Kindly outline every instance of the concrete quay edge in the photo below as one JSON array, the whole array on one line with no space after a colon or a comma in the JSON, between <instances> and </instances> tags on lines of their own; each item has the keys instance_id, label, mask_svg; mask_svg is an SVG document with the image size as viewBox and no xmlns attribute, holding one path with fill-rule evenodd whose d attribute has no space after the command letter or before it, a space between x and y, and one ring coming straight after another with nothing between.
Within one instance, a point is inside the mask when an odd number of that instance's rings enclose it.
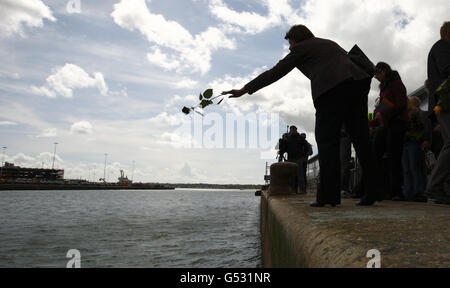
<instances>
[{"instance_id":1,"label":"concrete quay edge","mask_svg":"<svg viewBox=\"0 0 450 288\"><path fill-rule=\"evenodd\" d=\"M378 202L373 206L363 207L355 206L356 200L352 199L343 199L341 205L333 208L329 206L318 208L309 207L309 203L314 200L314 196L288 195L271 196L267 191L262 191L261 200L261 222L263 267L284 268L304 267L317 268L366 268L369 261L374 259L367 256L368 250L377 249L380 253L381 268L393 268L450 267L450 206L425 203L397 202L388 201Z\"/></svg>"}]
</instances>

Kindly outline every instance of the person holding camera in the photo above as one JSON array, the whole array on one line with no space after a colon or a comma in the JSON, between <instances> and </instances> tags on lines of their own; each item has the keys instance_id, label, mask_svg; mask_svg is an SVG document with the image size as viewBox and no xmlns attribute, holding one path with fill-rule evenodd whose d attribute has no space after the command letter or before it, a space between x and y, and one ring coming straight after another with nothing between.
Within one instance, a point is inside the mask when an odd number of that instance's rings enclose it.
<instances>
[{"instance_id":1,"label":"person holding camera","mask_svg":"<svg viewBox=\"0 0 450 288\"><path fill-rule=\"evenodd\" d=\"M298 185L298 194L306 194L306 183L304 175L304 171L305 167L303 160L304 155L306 150L306 146L305 139L298 133L296 125L290 126L290 130L289 134L287 138L287 162L296 163L298 167L297 173Z\"/></svg>"}]
</instances>

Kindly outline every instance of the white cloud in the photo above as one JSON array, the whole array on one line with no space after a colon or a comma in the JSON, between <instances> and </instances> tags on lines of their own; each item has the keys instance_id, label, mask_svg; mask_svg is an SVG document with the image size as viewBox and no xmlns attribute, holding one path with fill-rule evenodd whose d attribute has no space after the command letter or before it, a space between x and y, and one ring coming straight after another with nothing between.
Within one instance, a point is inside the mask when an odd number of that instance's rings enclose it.
<instances>
[{"instance_id":1,"label":"white cloud","mask_svg":"<svg viewBox=\"0 0 450 288\"><path fill-rule=\"evenodd\" d=\"M54 155L53 152L43 152L39 153L36 157L31 156L21 152L15 155L11 156L5 156L5 162L13 163L14 165L29 168L51 168L53 163L53 156L54 158L54 168L62 168L63 164L65 164L61 157L57 154Z\"/></svg>"},{"instance_id":2,"label":"white cloud","mask_svg":"<svg viewBox=\"0 0 450 288\"><path fill-rule=\"evenodd\" d=\"M93 132L93 127L90 122L86 121L75 122L71 127L71 130L70 130L72 134L92 134Z\"/></svg>"},{"instance_id":3,"label":"white cloud","mask_svg":"<svg viewBox=\"0 0 450 288\"><path fill-rule=\"evenodd\" d=\"M154 117L149 119L148 122L153 125L164 126L164 125L175 126L180 125L184 120L181 115L170 115L169 116L167 112L163 112Z\"/></svg>"},{"instance_id":4,"label":"white cloud","mask_svg":"<svg viewBox=\"0 0 450 288\"><path fill-rule=\"evenodd\" d=\"M61 166L64 162L60 156L57 153L55 154L51 152L42 152L36 157L37 163L33 164L36 165L33 167L42 167L38 164L40 164L44 163L44 165L47 164L47 167L44 166L44 168L51 168L51 166L53 163L53 157L55 162L54 168L55 167L60 167L61 169ZM31 162L30 165L33 165Z\"/></svg>"},{"instance_id":5,"label":"white cloud","mask_svg":"<svg viewBox=\"0 0 450 288\"><path fill-rule=\"evenodd\" d=\"M34 137L51 127L55 127L62 146L59 150L66 155L64 166L66 178L95 178L103 177L103 153L108 153L109 180L116 181L120 160L130 172L132 159L137 160L135 178L144 181L183 181L183 175L189 175L185 182L261 182L261 170L265 163L260 158L260 150L204 149L194 129L177 129L175 125L188 123L193 115L184 116L180 111L181 107L197 105L199 89L214 88L215 92L241 87L264 70L275 64L287 51L283 37L290 25L298 23L307 25L317 36L334 40L347 50L357 43L373 61L386 61L399 71L410 92L422 84L426 73L426 57L431 46L439 37L439 29L443 21L448 19L448 1L434 0L432 4L414 0L374 1L338 0L244 1L216 1L202 0L184 9L198 9L180 13L180 9L168 9L142 1L113 1L120 4L105 14L119 26L109 28L104 18L89 19L100 25L91 26L91 34L81 30L68 38L71 32L70 26L51 29L37 39L31 35L26 22L21 22L20 27L31 38L18 41L12 37L1 43L0 56L6 64L0 70L0 86L4 93L0 104L2 136L9 141L5 145L26 153L17 159L32 166L51 165L53 147L46 138ZM257 112L277 112L285 124L295 124L308 134L308 139L313 143L314 113L308 80L295 70L280 81L252 95L225 101L213 111L232 112L237 115ZM103 33L114 38L114 29L134 30L117 42L106 37L94 50L96 64L107 74L94 74L95 70L73 70L68 79L58 72L67 63L77 63L78 56L88 60L92 58L92 43L100 43L93 36ZM35 93L51 97L73 96L75 105L83 105L82 114L75 114L66 101L56 101L50 110L42 99L28 96L31 84ZM77 97L83 88L92 93L110 95L105 100L94 106L88 97ZM61 67L48 73L38 82L33 82L44 64ZM105 41L118 43L116 48L100 57ZM86 43L74 53L73 41L54 42L54 39L69 39ZM38 57L44 48L58 62ZM378 93L377 83L374 79L369 104ZM215 175L200 170L208 168L213 158ZM144 50L135 43L136 36L143 38ZM81 120L87 120L90 125L84 126L71 125ZM238 48L232 55L224 41ZM77 84L79 79L87 79L88 87ZM156 69L181 73L155 73ZM197 18L185 17L201 10ZM13 122L18 126L5 126L2 122ZM91 163L78 163L79 159L90 159ZM39 151L51 151L39 157ZM210 177L200 181L202 173ZM92 4L103 8L109 4ZM191 72L205 74L192 77ZM50 22L44 18L44 25Z\"/></svg>"},{"instance_id":6,"label":"white cloud","mask_svg":"<svg viewBox=\"0 0 450 288\"><path fill-rule=\"evenodd\" d=\"M4 101L0 107L0 114L4 120L8 120L5 122L10 122L23 125L30 126L37 128L38 130L42 130L52 125L42 120L41 118L35 110L33 106L28 106L27 103L22 103L15 101Z\"/></svg>"},{"instance_id":7,"label":"white cloud","mask_svg":"<svg viewBox=\"0 0 450 288\"><path fill-rule=\"evenodd\" d=\"M294 70L284 77L275 83L258 91L251 95L246 95L238 99L229 99L223 103L226 110L229 110L237 115L242 115L254 109L258 112L277 113L283 122L291 124L296 124L301 130L310 133L314 130L314 117L315 111L312 100L309 80L298 71ZM233 88L240 88L258 75L261 71L267 69L258 68L249 75L242 77L232 77L228 75L222 78L216 79L209 84L219 91L229 90Z\"/></svg>"},{"instance_id":8,"label":"white cloud","mask_svg":"<svg viewBox=\"0 0 450 288\"><path fill-rule=\"evenodd\" d=\"M428 52L432 45L439 37L439 29L443 22L448 20L447 9L449 5L447 0L439 0L433 1L433 5L429 5L425 2L420 0L394 1L389 0L373 1L347 0L343 1L315 0L307 0L297 7L287 0L263 0L262 4L267 11L266 15L250 11L239 12L231 8L221 0L209 0L209 8L211 13L224 23L224 27L229 29L229 33L242 32L252 34L260 33L274 27L289 27L295 24L306 24L317 37L329 38L337 42L346 49L350 49L354 44L358 44L374 62L383 61L390 63L402 75L409 90L413 90L423 84L426 74L426 61Z\"/></svg>"},{"instance_id":9,"label":"white cloud","mask_svg":"<svg viewBox=\"0 0 450 288\"><path fill-rule=\"evenodd\" d=\"M44 86L39 87L33 86L31 86L31 91L33 94L45 96L49 98L56 98L57 96L55 92Z\"/></svg>"},{"instance_id":10,"label":"white cloud","mask_svg":"<svg viewBox=\"0 0 450 288\"><path fill-rule=\"evenodd\" d=\"M434 0L432 6L421 0L373 1L366 1L352 0L344 1L308 0L304 6L302 22L308 26L316 36L333 39L346 49L350 49L354 44L358 44L374 62L383 61L389 63L393 68L398 70L410 92L421 86L426 78L427 55L433 43L439 39L439 29L444 21L448 20L448 0Z\"/></svg>"},{"instance_id":11,"label":"white cloud","mask_svg":"<svg viewBox=\"0 0 450 288\"><path fill-rule=\"evenodd\" d=\"M235 42L231 40L219 29L215 27L209 27L204 31L194 36L185 28L176 21L168 20L162 15L152 13L148 8L144 0L122 0L114 6L114 10L111 14L116 24L125 29L132 31L137 30L146 37L149 42L157 45L151 46L151 52L147 53L147 58L150 62L167 70L174 70L178 72L200 72L204 74L210 70L212 52L222 48L229 49L235 49Z\"/></svg>"},{"instance_id":12,"label":"white cloud","mask_svg":"<svg viewBox=\"0 0 450 288\"><path fill-rule=\"evenodd\" d=\"M199 142L195 140L193 136L189 133L184 133L187 131L178 131L182 129L178 129L177 131L172 132L164 132L157 141L156 143L166 147L168 147L176 149L188 148L193 147L201 147Z\"/></svg>"},{"instance_id":13,"label":"white cloud","mask_svg":"<svg viewBox=\"0 0 450 288\"><path fill-rule=\"evenodd\" d=\"M177 171L177 180L186 183L196 183L208 181L211 177L209 177L202 172L197 170L197 169L192 168L191 165L186 162L185 162L183 166Z\"/></svg>"},{"instance_id":14,"label":"white cloud","mask_svg":"<svg viewBox=\"0 0 450 288\"><path fill-rule=\"evenodd\" d=\"M51 98L55 98L59 95L65 98L73 98L73 89L90 88L94 87L98 89L101 95L106 96L108 95L108 88L105 82L103 74L99 72L94 72L92 77L82 68L73 64L66 64L62 67L53 68L53 74L47 77L46 82L47 82L46 86L37 87L32 85L31 92L38 95L42 95Z\"/></svg>"},{"instance_id":15,"label":"white cloud","mask_svg":"<svg viewBox=\"0 0 450 288\"><path fill-rule=\"evenodd\" d=\"M239 27L240 31L251 34L260 33L275 26L288 27L294 24L306 24L317 37L330 38L348 50L355 44L359 45L374 62L383 61L390 63L393 68L399 71L409 92L421 86L426 78L426 59L432 44L439 39L439 28L447 18L448 0L436 0L430 8L427 3L418 0L400 1L368 1L350 0L346 1L308 0L303 3L300 10L296 9L286 1L264 0L263 4L268 12L264 15L253 12L238 12L230 8L221 0L210 0L210 12L231 27ZM309 132L314 131L314 108L311 101L309 81L295 69L283 79L251 96L227 102L232 112L237 113L251 109L251 103L256 104L261 111L279 112L281 119L288 123L297 123ZM225 77L215 80L211 86L222 89L240 88L259 73L243 77ZM369 106L370 110L379 92L374 79L370 95ZM270 66L276 63L266 63Z\"/></svg>"},{"instance_id":16,"label":"white cloud","mask_svg":"<svg viewBox=\"0 0 450 288\"><path fill-rule=\"evenodd\" d=\"M278 26L283 26L289 23L295 23L298 18L297 14L299 9L293 9L288 0L267 0L261 1L263 6L268 10L267 15L262 15L255 12L246 12L248 11L238 12L230 8L221 0L210 0L209 7L211 13L228 25L224 26L228 32L239 32L251 34L255 34L260 33L270 28Z\"/></svg>"},{"instance_id":17,"label":"white cloud","mask_svg":"<svg viewBox=\"0 0 450 288\"><path fill-rule=\"evenodd\" d=\"M15 155L7 158L5 161L12 163L13 163L16 165L21 165L25 167L36 167L36 159L30 156L28 156L23 153L19 153Z\"/></svg>"},{"instance_id":18,"label":"white cloud","mask_svg":"<svg viewBox=\"0 0 450 288\"><path fill-rule=\"evenodd\" d=\"M56 19L53 17L51 9L40 0L36 0L32 1L28 0L2 0L0 3L0 34L9 35L16 33L24 37L24 25L31 28L36 27L42 27L44 18L55 23Z\"/></svg>"},{"instance_id":19,"label":"white cloud","mask_svg":"<svg viewBox=\"0 0 450 288\"><path fill-rule=\"evenodd\" d=\"M199 96L198 95L196 96L192 94L190 94L185 96L175 95L169 98L166 102L165 106L165 110L171 109L175 109L177 111L181 111L182 106L186 106L188 107L196 105L199 101L198 102Z\"/></svg>"},{"instance_id":20,"label":"white cloud","mask_svg":"<svg viewBox=\"0 0 450 288\"><path fill-rule=\"evenodd\" d=\"M126 97L127 99L128 95L127 88L123 88L119 91L110 91L108 94L112 96L115 96Z\"/></svg>"},{"instance_id":21,"label":"white cloud","mask_svg":"<svg viewBox=\"0 0 450 288\"><path fill-rule=\"evenodd\" d=\"M44 129L44 131L36 137L39 137L37 138L46 137L56 137L57 135L57 129L55 128L46 128L48 129Z\"/></svg>"},{"instance_id":22,"label":"white cloud","mask_svg":"<svg viewBox=\"0 0 450 288\"><path fill-rule=\"evenodd\" d=\"M161 51L158 46L155 46L151 47L151 52L148 53L147 56L148 61L166 70L174 70L179 68L181 64L178 60L161 52Z\"/></svg>"},{"instance_id":23,"label":"white cloud","mask_svg":"<svg viewBox=\"0 0 450 288\"><path fill-rule=\"evenodd\" d=\"M198 83L199 82L191 79L185 78L175 84L175 87L181 89L191 89L196 87Z\"/></svg>"},{"instance_id":24,"label":"white cloud","mask_svg":"<svg viewBox=\"0 0 450 288\"><path fill-rule=\"evenodd\" d=\"M15 72L12 72L4 70L0 70L0 78L15 79L16 79L16 80L21 78L19 73Z\"/></svg>"},{"instance_id":25,"label":"white cloud","mask_svg":"<svg viewBox=\"0 0 450 288\"><path fill-rule=\"evenodd\" d=\"M17 124L17 123L10 121L0 121L0 126L16 126Z\"/></svg>"}]
</instances>

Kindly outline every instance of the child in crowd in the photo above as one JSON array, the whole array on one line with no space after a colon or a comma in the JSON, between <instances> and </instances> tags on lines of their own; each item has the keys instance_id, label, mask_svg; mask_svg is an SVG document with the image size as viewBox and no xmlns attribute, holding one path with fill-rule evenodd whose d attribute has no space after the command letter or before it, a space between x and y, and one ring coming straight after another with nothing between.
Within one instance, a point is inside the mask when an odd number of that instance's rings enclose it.
<instances>
[{"instance_id":1,"label":"child in crowd","mask_svg":"<svg viewBox=\"0 0 450 288\"><path fill-rule=\"evenodd\" d=\"M404 197L409 201L426 202L427 198L424 196L425 188L424 177L421 167L421 150L424 134L424 124L421 118L419 106L420 106L420 100L416 97L412 97L408 99L408 119L406 129L404 147L402 158L403 171L404 175L404 190L403 188Z\"/></svg>"}]
</instances>

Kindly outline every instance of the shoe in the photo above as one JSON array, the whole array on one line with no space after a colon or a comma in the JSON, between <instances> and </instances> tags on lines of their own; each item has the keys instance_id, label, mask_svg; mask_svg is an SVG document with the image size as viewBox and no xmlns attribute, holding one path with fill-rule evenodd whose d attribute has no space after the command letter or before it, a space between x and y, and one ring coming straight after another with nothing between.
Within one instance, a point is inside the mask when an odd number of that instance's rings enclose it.
<instances>
[{"instance_id":1,"label":"shoe","mask_svg":"<svg viewBox=\"0 0 450 288\"><path fill-rule=\"evenodd\" d=\"M398 196L396 196L392 198L392 201L397 201L398 202L403 201L407 201L404 197Z\"/></svg>"},{"instance_id":2,"label":"shoe","mask_svg":"<svg viewBox=\"0 0 450 288\"><path fill-rule=\"evenodd\" d=\"M445 192L441 190L428 190L425 192L425 196L429 197L427 198L436 199L445 200L447 197Z\"/></svg>"},{"instance_id":3,"label":"shoe","mask_svg":"<svg viewBox=\"0 0 450 288\"><path fill-rule=\"evenodd\" d=\"M325 203L315 202L310 202L310 207L324 207L326 204ZM331 204L327 203L327 204L332 206L332 207L336 207L336 204Z\"/></svg>"},{"instance_id":4,"label":"shoe","mask_svg":"<svg viewBox=\"0 0 450 288\"><path fill-rule=\"evenodd\" d=\"M342 190L341 193L341 198L352 198L353 195L349 192L344 190Z\"/></svg>"},{"instance_id":5,"label":"shoe","mask_svg":"<svg viewBox=\"0 0 450 288\"><path fill-rule=\"evenodd\" d=\"M450 199L443 199L437 198L439 199L435 199L434 202L436 204L450 205Z\"/></svg>"},{"instance_id":6,"label":"shoe","mask_svg":"<svg viewBox=\"0 0 450 288\"><path fill-rule=\"evenodd\" d=\"M325 205L325 204L317 202L310 202L310 207L324 207Z\"/></svg>"},{"instance_id":7,"label":"shoe","mask_svg":"<svg viewBox=\"0 0 450 288\"><path fill-rule=\"evenodd\" d=\"M376 201L372 201L362 200L360 202L356 203L356 206L372 206L375 202Z\"/></svg>"},{"instance_id":8,"label":"shoe","mask_svg":"<svg viewBox=\"0 0 450 288\"><path fill-rule=\"evenodd\" d=\"M417 195L413 200L413 202L419 202L426 203L428 200L429 199L425 196L421 195Z\"/></svg>"},{"instance_id":9,"label":"shoe","mask_svg":"<svg viewBox=\"0 0 450 288\"><path fill-rule=\"evenodd\" d=\"M361 198L360 202L356 203L356 206L370 206L372 205L377 201L372 198L372 197L365 195L365 196Z\"/></svg>"}]
</instances>

